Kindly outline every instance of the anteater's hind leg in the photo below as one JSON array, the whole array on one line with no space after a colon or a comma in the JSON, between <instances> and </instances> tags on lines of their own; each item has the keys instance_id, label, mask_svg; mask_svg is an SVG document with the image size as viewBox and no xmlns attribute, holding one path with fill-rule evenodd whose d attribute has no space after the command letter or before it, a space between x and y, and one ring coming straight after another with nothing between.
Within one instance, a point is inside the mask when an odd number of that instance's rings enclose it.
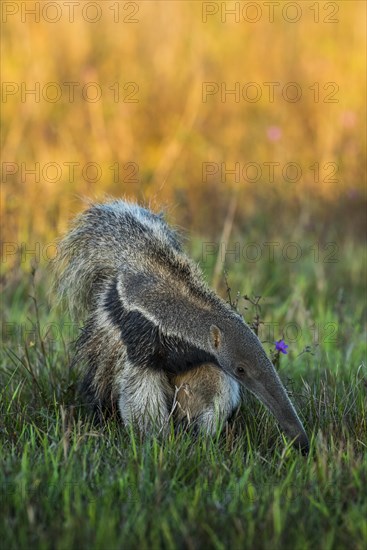
<instances>
[{"instance_id":1,"label":"anteater's hind leg","mask_svg":"<svg viewBox=\"0 0 367 550\"><path fill-rule=\"evenodd\" d=\"M211 364L205 364L183 374L173 376L169 379L172 385L177 388L176 393L176 405L174 413L176 423L194 424L200 430L210 434L214 434L220 424L225 422L240 402L240 391L239 384L216 366Z\"/></svg>"},{"instance_id":2,"label":"anteater's hind leg","mask_svg":"<svg viewBox=\"0 0 367 550\"><path fill-rule=\"evenodd\" d=\"M136 426L144 433L157 433L164 429L168 426L169 416L169 403L172 403L174 390L168 381L167 376L164 372L132 365L127 361L119 376L119 395L118 404L121 415L125 425L131 425Z\"/></svg>"}]
</instances>

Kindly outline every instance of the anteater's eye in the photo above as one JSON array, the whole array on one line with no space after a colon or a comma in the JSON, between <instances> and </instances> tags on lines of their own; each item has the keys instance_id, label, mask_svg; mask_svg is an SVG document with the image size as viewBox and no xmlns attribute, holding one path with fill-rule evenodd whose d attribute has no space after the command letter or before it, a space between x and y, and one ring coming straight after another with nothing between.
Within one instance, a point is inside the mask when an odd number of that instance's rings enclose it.
<instances>
[{"instance_id":1,"label":"anteater's eye","mask_svg":"<svg viewBox=\"0 0 367 550\"><path fill-rule=\"evenodd\" d=\"M237 367L237 373L240 374L244 374L245 372L245 371L244 367Z\"/></svg>"}]
</instances>

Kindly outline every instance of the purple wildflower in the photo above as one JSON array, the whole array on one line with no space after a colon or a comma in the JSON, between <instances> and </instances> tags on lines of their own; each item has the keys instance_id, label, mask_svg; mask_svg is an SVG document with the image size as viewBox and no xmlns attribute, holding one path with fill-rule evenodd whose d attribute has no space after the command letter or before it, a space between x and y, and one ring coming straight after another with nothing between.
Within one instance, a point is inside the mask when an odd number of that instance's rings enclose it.
<instances>
[{"instance_id":1,"label":"purple wildflower","mask_svg":"<svg viewBox=\"0 0 367 550\"><path fill-rule=\"evenodd\" d=\"M288 354L287 349L289 346L285 344L284 340L280 340L276 342L275 343L276 349L279 353L280 352L284 354Z\"/></svg>"},{"instance_id":2,"label":"purple wildflower","mask_svg":"<svg viewBox=\"0 0 367 550\"><path fill-rule=\"evenodd\" d=\"M281 138L282 134L282 132L280 128L276 126L271 126L269 127L268 127L266 132L269 140L274 142L279 140Z\"/></svg>"},{"instance_id":3,"label":"purple wildflower","mask_svg":"<svg viewBox=\"0 0 367 550\"><path fill-rule=\"evenodd\" d=\"M357 116L355 112L350 110L346 110L341 113L341 118L340 116L341 124L346 128L353 128L356 126L357 122Z\"/></svg>"},{"instance_id":4,"label":"purple wildflower","mask_svg":"<svg viewBox=\"0 0 367 550\"><path fill-rule=\"evenodd\" d=\"M353 199L358 199L359 197L359 193L358 189L354 188L347 190L347 194L348 198Z\"/></svg>"}]
</instances>

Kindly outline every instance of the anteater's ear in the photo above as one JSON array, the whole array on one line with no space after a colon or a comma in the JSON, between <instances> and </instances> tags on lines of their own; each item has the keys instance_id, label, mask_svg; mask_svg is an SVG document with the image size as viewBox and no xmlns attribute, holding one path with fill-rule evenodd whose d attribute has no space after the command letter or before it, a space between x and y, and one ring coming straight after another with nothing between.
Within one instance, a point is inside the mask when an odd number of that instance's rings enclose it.
<instances>
[{"instance_id":1,"label":"anteater's ear","mask_svg":"<svg viewBox=\"0 0 367 550\"><path fill-rule=\"evenodd\" d=\"M210 330L210 341L212 345L215 350L219 350L222 344L223 336L223 335L220 329L215 325L211 325Z\"/></svg>"}]
</instances>

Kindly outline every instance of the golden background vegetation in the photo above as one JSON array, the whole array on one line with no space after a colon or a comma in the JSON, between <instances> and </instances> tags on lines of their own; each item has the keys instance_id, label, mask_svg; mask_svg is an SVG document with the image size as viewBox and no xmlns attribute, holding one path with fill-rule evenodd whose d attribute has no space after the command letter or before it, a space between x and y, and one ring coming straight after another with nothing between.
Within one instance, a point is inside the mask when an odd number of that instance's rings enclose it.
<instances>
[{"instance_id":1,"label":"golden background vegetation","mask_svg":"<svg viewBox=\"0 0 367 550\"><path fill-rule=\"evenodd\" d=\"M343 219L359 232L365 197L365 3L349 0L340 2L319 2L320 22L315 23L314 2L297 2L302 9L302 18L295 24L285 20L277 8L274 23L270 22L263 2L255 3L263 9L259 22L251 23L229 16L222 22L220 11L203 21L203 3L194 1L165 1L119 2L120 21L113 22L117 2L100 2L102 16L99 22L89 23L81 14L82 2L75 9L75 20L70 23L65 6L60 21L51 24L41 15L39 23L30 15L23 23L20 12L3 19L2 79L15 91L2 97L2 194L3 242L48 242L64 231L71 217L83 207L80 197L103 199L106 195L125 196L148 202L157 207L168 206L170 219L198 234L219 235L231 205L237 221L253 219L268 212L272 223L294 223L294 218L306 224L314 213L337 223ZM262 177L256 182L247 181L242 175L238 183L233 176L221 177L221 171L204 181L203 166L207 161L233 169L235 164L257 163L262 169ZM241 90L250 82L258 83L262 91L261 100L253 102L228 94L223 102L219 92L203 101L203 87L207 82L223 83L231 91L239 82ZM285 180L279 170L271 183L264 162L297 163L302 169L302 177L295 184ZM297 82L303 91L300 100L293 103L284 99L281 92L288 82ZM83 98L83 87L92 82L101 87L101 98L94 102ZM46 86L57 82L63 93L57 102L44 100L43 91L53 97L55 92ZM89 163L97 163L101 172L100 180L93 182L93 169L86 176L82 169ZM55 181L51 164L46 179L41 172L48 163L57 163L62 175ZM270 102L265 82L280 82L275 91L274 102ZM326 162L338 167L337 182L329 181ZM329 4L338 8L336 24L323 22L331 10ZM337 84L336 102L323 102L335 88L323 88L329 82ZM22 99L22 91L34 89L38 82L40 87L39 101L30 93ZM67 82L75 82L75 97L69 102ZM39 162L40 178L21 172L32 169ZM135 23L123 22L135 6L137 10ZM320 182L316 181L311 165L320 164ZM76 163L73 178L66 163ZM320 99L315 101L315 82L319 85ZM125 102L128 92L134 98L138 102ZM118 178L111 167L118 165L121 169ZM118 86L119 102L114 94Z\"/></svg>"}]
</instances>

